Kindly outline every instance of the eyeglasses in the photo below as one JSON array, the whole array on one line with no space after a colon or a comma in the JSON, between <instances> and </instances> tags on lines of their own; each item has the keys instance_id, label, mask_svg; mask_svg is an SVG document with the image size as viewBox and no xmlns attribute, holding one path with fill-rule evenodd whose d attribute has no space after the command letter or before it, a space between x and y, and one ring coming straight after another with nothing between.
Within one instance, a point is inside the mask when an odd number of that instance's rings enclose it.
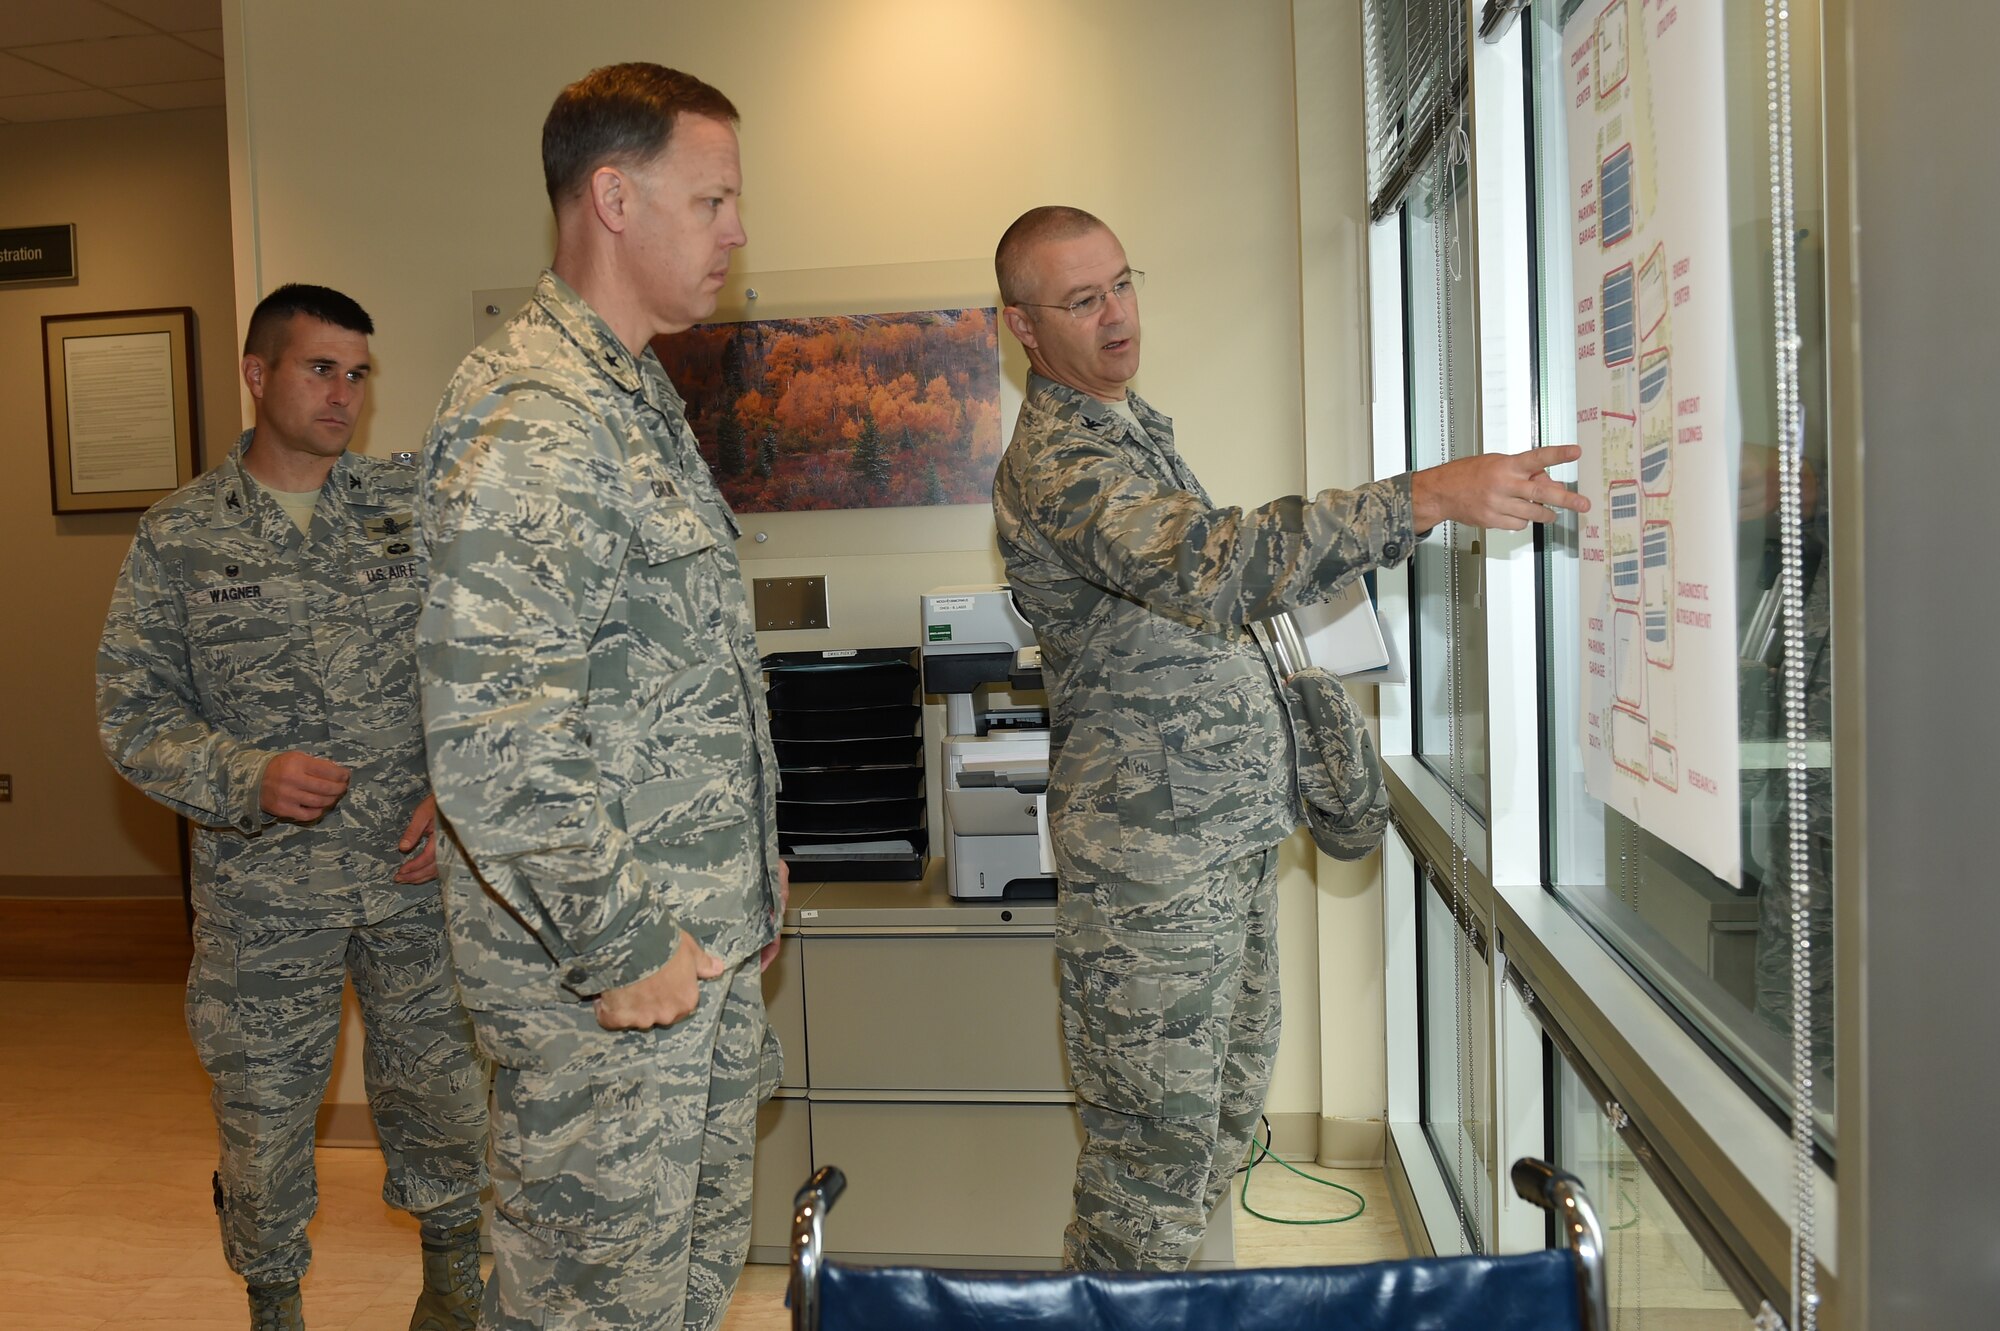
<instances>
[{"instance_id":1,"label":"eyeglasses","mask_svg":"<svg viewBox=\"0 0 2000 1331\"><path fill-rule=\"evenodd\" d=\"M1107 301L1113 298L1128 306L1134 301L1138 288L1143 285L1145 274L1138 270L1129 270L1107 290L1094 291L1062 304L1054 304L1020 301L1015 304L1032 307L1058 309L1067 313L1072 319L1085 320L1095 317L1104 307Z\"/></svg>"}]
</instances>

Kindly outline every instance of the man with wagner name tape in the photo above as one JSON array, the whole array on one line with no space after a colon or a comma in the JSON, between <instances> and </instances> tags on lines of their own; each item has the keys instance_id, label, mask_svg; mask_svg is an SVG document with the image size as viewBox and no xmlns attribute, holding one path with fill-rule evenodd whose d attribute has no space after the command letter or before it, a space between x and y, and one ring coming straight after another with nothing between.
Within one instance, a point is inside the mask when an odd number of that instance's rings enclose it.
<instances>
[{"instance_id":1,"label":"man with wagner name tape","mask_svg":"<svg viewBox=\"0 0 2000 1331\"><path fill-rule=\"evenodd\" d=\"M256 306L241 369L255 403L255 424L218 466L152 507L142 520L116 586L98 654L98 708L103 748L125 779L194 823L194 957L187 990L187 1025L212 1086L221 1150L213 1188L227 1261L248 1283L253 1329L303 1327L299 1283L311 1256L305 1229L315 1210L314 1131L341 1020L343 979L352 977L366 1029L364 1074L387 1168L384 1199L420 1219L424 1280L411 1331L473 1328L481 1290L478 1245L487 1081L457 992L445 936L418 704L414 631L425 573L414 526L416 470L349 451L370 375L369 315L349 297L321 286L285 285Z\"/></svg>"},{"instance_id":2,"label":"man with wagner name tape","mask_svg":"<svg viewBox=\"0 0 2000 1331\"><path fill-rule=\"evenodd\" d=\"M1085 1138L1063 1258L1070 1269L1184 1269L1247 1148L1267 1090L1279 1038L1275 850L1299 825L1285 723L1274 679L1247 625L1325 599L1363 571L1406 559L1420 534L1446 519L1513 529L1588 505L1544 472L1579 455L1573 446L1479 456L1345 490L1281 498L1252 510L1215 505L1176 448L1172 422L1128 389L1140 361L1139 279L1116 236L1095 217L1072 207L1038 207L1005 232L995 255L1004 316L1034 371L992 494L999 541L1016 602L1038 636L1053 714L1049 825L1058 871L1058 950L1064 1032Z\"/></svg>"}]
</instances>

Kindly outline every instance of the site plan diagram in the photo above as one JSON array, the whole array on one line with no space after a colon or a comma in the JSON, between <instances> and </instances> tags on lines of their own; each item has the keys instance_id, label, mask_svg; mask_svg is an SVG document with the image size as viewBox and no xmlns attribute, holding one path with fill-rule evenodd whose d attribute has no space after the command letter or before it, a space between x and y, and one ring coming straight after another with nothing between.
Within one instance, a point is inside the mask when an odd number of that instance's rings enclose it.
<instances>
[{"instance_id":1,"label":"site plan diagram","mask_svg":"<svg viewBox=\"0 0 2000 1331\"><path fill-rule=\"evenodd\" d=\"M1722 76L1722 7L1690 0L1586 0L1564 26L1564 63L1569 80L1567 124L1580 490L1593 504L1581 521L1580 632L1586 784L1591 795L1694 858L1730 884L1740 884L1735 576L1735 476L1741 443L1734 389Z\"/></svg>"}]
</instances>

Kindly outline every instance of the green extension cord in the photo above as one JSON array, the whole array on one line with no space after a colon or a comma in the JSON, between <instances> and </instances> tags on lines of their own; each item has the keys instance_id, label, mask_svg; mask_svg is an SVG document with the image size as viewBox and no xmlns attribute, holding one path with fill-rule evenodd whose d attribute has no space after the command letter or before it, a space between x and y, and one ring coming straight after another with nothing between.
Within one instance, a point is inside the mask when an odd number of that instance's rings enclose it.
<instances>
[{"instance_id":1,"label":"green extension cord","mask_svg":"<svg viewBox=\"0 0 2000 1331\"><path fill-rule=\"evenodd\" d=\"M1256 1153L1243 1171L1243 1181L1240 1198L1244 1210L1247 1214L1271 1223L1299 1226L1312 1226L1344 1223L1358 1218L1365 1212L1366 1202L1362 1194L1347 1186L1309 1174L1277 1156L1262 1142L1252 1138L1251 1145ZM1346 1193L1353 1197L1358 1205L1350 1214L1327 1218L1311 1219L1289 1219L1267 1215L1253 1208L1248 1201L1248 1190L1255 1167L1265 1158L1273 1160L1290 1172L1317 1184Z\"/></svg>"},{"instance_id":2,"label":"green extension cord","mask_svg":"<svg viewBox=\"0 0 2000 1331\"><path fill-rule=\"evenodd\" d=\"M1626 1192L1623 1186L1618 1186L1617 1191L1617 1199L1622 1205L1631 1207L1632 1214L1630 1219L1608 1226L1606 1232L1617 1232L1629 1229L1636 1225L1641 1217L1636 1204Z\"/></svg>"}]
</instances>

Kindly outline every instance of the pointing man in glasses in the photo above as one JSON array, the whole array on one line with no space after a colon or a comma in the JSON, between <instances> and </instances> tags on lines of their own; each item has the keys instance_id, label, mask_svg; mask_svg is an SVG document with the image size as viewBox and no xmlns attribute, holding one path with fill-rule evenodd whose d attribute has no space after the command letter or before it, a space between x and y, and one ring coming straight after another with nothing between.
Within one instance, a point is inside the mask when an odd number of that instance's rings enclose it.
<instances>
[{"instance_id":1,"label":"pointing man in glasses","mask_svg":"<svg viewBox=\"0 0 2000 1331\"><path fill-rule=\"evenodd\" d=\"M1038 636L1053 714L1049 825L1058 869L1058 939L1065 1038L1085 1134L1064 1258L1069 1269L1184 1269L1246 1151L1265 1099L1279 1038L1275 850L1298 826L1286 726L1273 678L1247 625L1326 598L1364 571L1406 559L1422 533L1447 520L1515 530L1588 505L1545 472L1579 455L1573 446L1470 458L1341 491L1280 498L1253 510L1216 506L1175 448L1172 422L1127 388L1140 366L1139 274L1105 224L1080 209L1042 206L1019 217L1001 238L995 259L1006 324L1025 348L1032 371L1014 435L996 476L993 498L999 541L1016 601Z\"/></svg>"}]
</instances>

